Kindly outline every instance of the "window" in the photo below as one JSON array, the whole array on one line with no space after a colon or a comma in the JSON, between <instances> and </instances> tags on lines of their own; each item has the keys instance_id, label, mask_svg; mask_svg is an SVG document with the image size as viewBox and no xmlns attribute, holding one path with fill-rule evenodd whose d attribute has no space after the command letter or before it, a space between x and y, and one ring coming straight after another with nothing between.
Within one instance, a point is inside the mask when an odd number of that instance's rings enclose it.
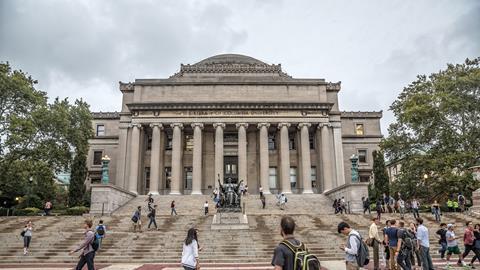
<instances>
[{"instance_id":1,"label":"window","mask_svg":"<svg viewBox=\"0 0 480 270\"><path fill-rule=\"evenodd\" d=\"M269 187L273 189L276 189L277 187L277 168L275 167L270 167L269 170Z\"/></svg>"},{"instance_id":2,"label":"window","mask_svg":"<svg viewBox=\"0 0 480 270\"><path fill-rule=\"evenodd\" d=\"M193 176L192 167L185 167L184 170L184 189L191 190L192 188L192 180Z\"/></svg>"},{"instance_id":3,"label":"window","mask_svg":"<svg viewBox=\"0 0 480 270\"><path fill-rule=\"evenodd\" d=\"M237 174L237 165L235 164L225 164L225 174Z\"/></svg>"},{"instance_id":4,"label":"window","mask_svg":"<svg viewBox=\"0 0 480 270\"><path fill-rule=\"evenodd\" d=\"M150 134L148 135L147 136L147 146L146 144L147 149L146 149L147 151L152 149L152 135Z\"/></svg>"},{"instance_id":5,"label":"window","mask_svg":"<svg viewBox=\"0 0 480 270\"><path fill-rule=\"evenodd\" d=\"M165 187L166 189L170 189L171 187L171 178L172 176L171 171L171 167L165 167Z\"/></svg>"},{"instance_id":6,"label":"window","mask_svg":"<svg viewBox=\"0 0 480 270\"><path fill-rule=\"evenodd\" d=\"M185 150L188 151L193 151L194 144L193 135L185 135Z\"/></svg>"},{"instance_id":7,"label":"window","mask_svg":"<svg viewBox=\"0 0 480 270\"><path fill-rule=\"evenodd\" d=\"M224 142L238 142L238 134L236 133L225 133L224 136Z\"/></svg>"},{"instance_id":8,"label":"window","mask_svg":"<svg viewBox=\"0 0 480 270\"><path fill-rule=\"evenodd\" d=\"M172 146L173 134L169 133L167 133L166 136L166 150L172 150Z\"/></svg>"},{"instance_id":9,"label":"window","mask_svg":"<svg viewBox=\"0 0 480 270\"><path fill-rule=\"evenodd\" d=\"M150 180L150 167L145 167L144 178L145 176L144 184L145 182L145 192L147 193L149 192Z\"/></svg>"},{"instance_id":10,"label":"window","mask_svg":"<svg viewBox=\"0 0 480 270\"><path fill-rule=\"evenodd\" d=\"M275 134L269 134L268 137L268 149L271 150L275 150L276 148L276 138Z\"/></svg>"},{"instance_id":11,"label":"window","mask_svg":"<svg viewBox=\"0 0 480 270\"><path fill-rule=\"evenodd\" d=\"M368 182L370 181L370 177L367 175L360 175L360 182Z\"/></svg>"},{"instance_id":12,"label":"window","mask_svg":"<svg viewBox=\"0 0 480 270\"><path fill-rule=\"evenodd\" d=\"M102 123L100 126L100 124L96 126L96 136L105 136L105 127Z\"/></svg>"},{"instance_id":13,"label":"window","mask_svg":"<svg viewBox=\"0 0 480 270\"><path fill-rule=\"evenodd\" d=\"M102 156L103 152L101 151L94 151L93 160L93 165L102 165Z\"/></svg>"},{"instance_id":14,"label":"window","mask_svg":"<svg viewBox=\"0 0 480 270\"><path fill-rule=\"evenodd\" d=\"M311 183L313 188L315 188L317 184L316 185L317 181L316 183L317 179L317 176L316 167L312 166L314 167L311 167Z\"/></svg>"},{"instance_id":15,"label":"window","mask_svg":"<svg viewBox=\"0 0 480 270\"><path fill-rule=\"evenodd\" d=\"M295 134L289 134L289 150L296 150L296 143L295 136L296 138Z\"/></svg>"},{"instance_id":16,"label":"window","mask_svg":"<svg viewBox=\"0 0 480 270\"><path fill-rule=\"evenodd\" d=\"M290 170L290 180L291 188L296 188L297 180L297 168L295 167L291 167Z\"/></svg>"},{"instance_id":17,"label":"window","mask_svg":"<svg viewBox=\"0 0 480 270\"><path fill-rule=\"evenodd\" d=\"M361 149L363 150L358 150L358 158L360 163L366 163L367 161L367 150Z\"/></svg>"},{"instance_id":18,"label":"window","mask_svg":"<svg viewBox=\"0 0 480 270\"><path fill-rule=\"evenodd\" d=\"M314 134L310 133L309 136L309 141L310 149L313 149L311 150L315 149L315 138Z\"/></svg>"},{"instance_id":19,"label":"window","mask_svg":"<svg viewBox=\"0 0 480 270\"><path fill-rule=\"evenodd\" d=\"M356 123L355 126L355 134L358 135L364 135L364 124L362 123Z\"/></svg>"}]
</instances>

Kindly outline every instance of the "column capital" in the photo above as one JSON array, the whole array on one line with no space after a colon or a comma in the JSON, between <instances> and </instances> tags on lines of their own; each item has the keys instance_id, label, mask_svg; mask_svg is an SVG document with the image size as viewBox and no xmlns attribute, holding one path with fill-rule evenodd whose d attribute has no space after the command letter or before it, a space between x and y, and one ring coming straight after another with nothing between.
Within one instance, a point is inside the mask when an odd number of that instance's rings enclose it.
<instances>
[{"instance_id":1,"label":"column capital","mask_svg":"<svg viewBox=\"0 0 480 270\"><path fill-rule=\"evenodd\" d=\"M202 129L204 128L204 124L202 123L192 123L191 126L194 130L195 128L196 127L200 127L198 128Z\"/></svg>"},{"instance_id":2,"label":"column capital","mask_svg":"<svg viewBox=\"0 0 480 270\"><path fill-rule=\"evenodd\" d=\"M329 123L319 123L317 127L319 129L321 129L323 127L328 127L326 128L331 127L331 124Z\"/></svg>"},{"instance_id":3,"label":"column capital","mask_svg":"<svg viewBox=\"0 0 480 270\"><path fill-rule=\"evenodd\" d=\"M152 128L157 127L161 130L163 130L164 126L163 128L163 124L159 123L151 123L149 126Z\"/></svg>"},{"instance_id":4,"label":"column capital","mask_svg":"<svg viewBox=\"0 0 480 270\"><path fill-rule=\"evenodd\" d=\"M184 129L182 128L184 127L182 123L174 123L170 124L171 129L172 128L179 127L180 129Z\"/></svg>"},{"instance_id":5,"label":"column capital","mask_svg":"<svg viewBox=\"0 0 480 270\"><path fill-rule=\"evenodd\" d=\"M136 128L134 127L141 129L143 128L142 124L138 123L133 123L128 126L134 128Z\"/></svg>"},{"instance_id":6,"label":"column capital","mask_svg":"<svg viewBox=\"0 0 480 270\"><path fill-rule=\"evenodd\" d=\"M299 123L297 127L299 129L303 129L301 128L305 127L309 128L311 125L311 123Z\"/></svg>"},{"instance_id":7,"label":"column capital","mask_svg":"<svg viewBox=\"0 0 480 270\"><path fill-rule=\"evenodd\" d=\"M237 130L238 129L243 126L244 128L248 128L248 123L237 123L236 126Z\"/></svg>"},{"instance_id":8,"label":"column capital","mask_svg":"<svg viewBox=\"0 0 480 270\"><path fill-rule=\"evenodd\" d=\"M285 127L289 128L291 125L290 123L278 123L278 129L282 129L280 128Z\"/></svg>"},{"instance_id":9,"label":"column capital","mask_svg":"<svg viewBox=\"0 0 480 270\"><path fill-rule=\"evenodd\" d=\"M223 129L227 126L226 125L225 123L213 123L213 127L215 128L220 127Z\"/></svg>"},{"instance_id":10,"label":"column capital","mask_svg":"<svg viewBox=\"0 0 480 270\"><path fill-rule=\"evenodd\" d=\"M257 126L258 130L259 129L263 127L269 128L270 127L270 123L258 123Z\"/></svg>"}]
</instances>

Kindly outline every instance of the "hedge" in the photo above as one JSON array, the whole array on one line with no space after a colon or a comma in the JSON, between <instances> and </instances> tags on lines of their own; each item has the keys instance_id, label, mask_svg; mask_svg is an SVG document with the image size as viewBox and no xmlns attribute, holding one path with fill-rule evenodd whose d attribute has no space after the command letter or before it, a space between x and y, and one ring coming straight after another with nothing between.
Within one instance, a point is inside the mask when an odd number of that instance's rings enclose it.
<instances>
[{"instance_id":1,"label":"hedge","mask_svg":"<svg viewBox=\"0 0 480 270\"><path fill-rule=\"evenodd\" d=\"M75 206L77 207L72 207L67 209L66 212L67 215L82 215L89 212L89 208L84 206Z\"/></svg>"}]
</instances>

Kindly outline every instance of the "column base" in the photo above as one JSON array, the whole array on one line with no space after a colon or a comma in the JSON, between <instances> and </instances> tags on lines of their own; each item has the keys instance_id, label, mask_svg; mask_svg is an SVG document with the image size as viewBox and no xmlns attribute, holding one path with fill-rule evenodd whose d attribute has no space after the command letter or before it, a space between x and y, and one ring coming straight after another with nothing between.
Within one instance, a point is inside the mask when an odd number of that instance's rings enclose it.
<instances>
[{"instance_id":1,"label":"column base","mask_svg":"<svg viewBox=\"0 0 480 270\"><path fill-rule=\"evenodd\" d=\"M281 193L288 194L292 194L292 191L290 190L286 191L281 191Z\"/></svg>"},{"instance_id":2,"label":"column base","mask_svg":"<svg viewBox=\"0 0 480 270\"><path fill-rule=\"evenodd\" d=\"M264 189L263 194L267 195L272 194L269 190L265 190Z\"/></svg>"},{"instance_id":3,"label":"column base","mask_svg":"<svg viewBox=\"0 0 480 270\"><path fill-rule=\"evenodd\" d=\"M192 191L191 195L202 195L204 194L200 191Z\"/></svg>"},{"instance_id":4,"label":"column base","mask_svg":"<svg viewBox=\"0 0 480 270\"><path fill-rule=\"evenodd\" d=\"M313 194L314 193L313 190L305 190L301 193L304 194Z\"/></svg>"},{"instance_id":5,"label":"column base","mask_svg":"<svg viewBox=\"0 0 480 270\"><path fill-rule=\"evenodd\" d=\"M150 194L155 196L160 194L158 193L160 192L155 191L153 192L149 192L149 196Z\"/></svg>"},{"instance_id":6,"label":"column base","mask_svg":"<svg viewBox=\"0 0 480 270\"><path fill-rule=\"evenodd\" d=\"M178 191L172 191L168 194L171 195L180 195L182 194Z\"/></svg>"}]
</instances>

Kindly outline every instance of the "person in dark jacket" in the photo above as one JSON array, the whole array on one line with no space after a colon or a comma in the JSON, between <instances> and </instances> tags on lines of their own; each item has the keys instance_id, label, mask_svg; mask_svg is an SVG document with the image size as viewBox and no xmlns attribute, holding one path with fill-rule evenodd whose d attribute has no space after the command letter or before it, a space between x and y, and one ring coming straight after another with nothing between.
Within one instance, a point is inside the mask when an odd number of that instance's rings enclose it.
<instances>
[{"instance_id":1,"label":"person in dark jacket","mask_svg":"<svg viewBox=\"0 0 480 270\"><path fill-rule=\"evenodd\" d=\"M77 270L81 270L86 263L88 270L94 270L94 262L95 252L92 246L93 242L95 239L95 234L92 229L93 223L91 220L85 220L84 225L85 232L84 235L84 239L82 243L75 249L70 251L70 255L78 251L83 250L79 257L80 259L75 269Z\"/></svg>"}]
</instances>

